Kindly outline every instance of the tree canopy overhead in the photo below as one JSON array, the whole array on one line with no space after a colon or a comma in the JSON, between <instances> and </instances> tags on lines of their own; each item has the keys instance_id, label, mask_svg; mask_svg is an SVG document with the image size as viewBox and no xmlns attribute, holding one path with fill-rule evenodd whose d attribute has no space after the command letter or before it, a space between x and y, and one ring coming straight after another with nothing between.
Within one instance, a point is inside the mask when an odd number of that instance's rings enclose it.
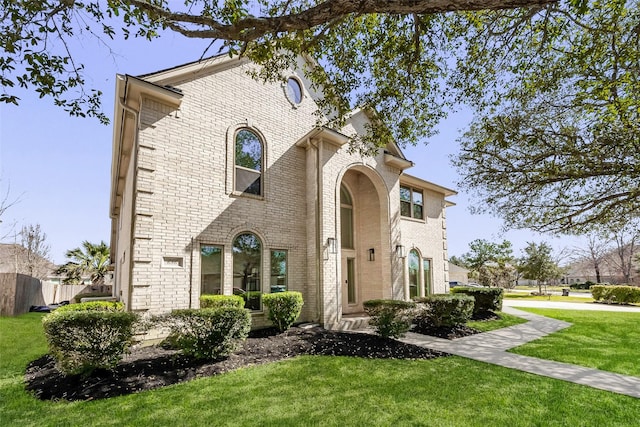
<instances>
[{"instance_id":1,"label":"tree canopy overhead","mask_svg":"<svg viewBox=\"0 0 640 427\"><path fill-rule=\"evenodd\" d=\"M91 34L106 40L119 35L153 39L166 30L218 42L230 55L244 55L262 66L255 76L268 81L283 79L283 71L295 65L300 54L311 59L303 71L323 96L319 103L319 123L339 127L354 108L365 106L376 112L367 136L357 142L360 149L381 147L392 140L402 144L414 144L432 135L436 124L453 106L463 103L473 108L476 117L461 142L463 152L454 160L462 177L461 186L477 195L476 209L502 217L507 227L530 228L539 231L573 233L620 218L624 220L640 215L640 0L491 0L487 1L431 0L186 0L178 3L161 0L58 1L2 0L0 39L0 102L18 103L17 86L34 90L76 116L97 116L103 123L108 121L100 106L100 93L86 86L81 52L72 52L69 41L81 34Z\"/></svg>"}]
</instances>

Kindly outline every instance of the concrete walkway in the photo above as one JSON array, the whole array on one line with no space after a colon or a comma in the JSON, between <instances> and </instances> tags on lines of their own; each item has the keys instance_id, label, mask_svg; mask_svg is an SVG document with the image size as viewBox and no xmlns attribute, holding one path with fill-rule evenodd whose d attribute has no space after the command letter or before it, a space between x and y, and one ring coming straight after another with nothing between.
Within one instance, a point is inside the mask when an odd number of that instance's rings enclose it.
<instances>
[{"instance_id":1,"label":"concrete walkway","mask_svg":"<svg viewBox=\"0 0 640 427\"><path fill-rule=\"evenodd\" d=\"M537 315L512 308L505 304L502 308L504 312L528 319L527 323L513 326L494 331L474 335L454 340L448 340L409 332L401 341L483 362L523 371L543 376L567 381L591 387L634 397L640 398L640 377L627 376L569 364L508 353L507 350L568 327L570 323Z\"/></svg>"}]
</instances>

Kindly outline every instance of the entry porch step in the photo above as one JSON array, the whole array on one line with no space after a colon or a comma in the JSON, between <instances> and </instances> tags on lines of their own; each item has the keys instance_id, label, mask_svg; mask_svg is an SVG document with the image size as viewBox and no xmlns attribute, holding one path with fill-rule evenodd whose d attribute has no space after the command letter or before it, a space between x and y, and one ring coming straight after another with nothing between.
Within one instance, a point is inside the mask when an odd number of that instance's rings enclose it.
<instances>
[{"instance_id":1,"label":"entry porch step","mask_svg":"<svg viewBox=\"0 0 640 427\"><path fill-rule=\"evenodd\" d=\"M350 331L355 330L366 329L370 328L369 323L370 317L363 313L358 313L356 314L343 315L341 321L338 326L336 330L345 331Z\"/></svg>"}]
</instances>

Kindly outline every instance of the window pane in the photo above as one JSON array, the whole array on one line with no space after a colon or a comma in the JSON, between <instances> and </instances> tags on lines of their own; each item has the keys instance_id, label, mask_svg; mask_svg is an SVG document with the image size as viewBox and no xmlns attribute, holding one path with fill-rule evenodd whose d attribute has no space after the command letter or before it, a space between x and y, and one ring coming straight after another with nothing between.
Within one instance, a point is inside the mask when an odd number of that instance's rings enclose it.
<instances>
[{"instance_id":1,"label":"window pane","mask_svg":"<svg viewBox=\"0 0 640 427\"><path fill-rule=\"evenodd\" d=\"M270 293L283 292L287 290L287 251L281 250L271 250L271 260Z\"/></svg>"},{"instance_id":2,"label":"window pane","mask_svg":"<svg viewBox=\"0 0 640 427\"><path fill-rule=\"evenodd\" d=\"M419 191L413 190L413 203L419 205L423 206L423 195L421 191Z\"/></svg>"},{"instance_id":3,"label":"window pane","mask_svg":"<svg viewBox=\"0 0 640 427\"><path fill-rule=\"evenodd\" d=\"M424 285L425 291L425 295L427 295L431 294L432 290L431 289L431 260L427 259L424 259L423 262Z\"/></svg>"},{"instance_id":4,"label":"window pane","mask_svg":"<svg viewBox=\"0 0 640 427\"><path fill-rule=\"evenodd\" d=\"M352 206L352 201L351 196L348 191L343 184L342 186L341 184L340 196L340 200L341 204Z\"/></svg>"},{"instance_id":5,"label":"window pane","mask_svg":"<svg viewBox=\"0 0 640 427\"><path fill-rule=\"evenodd\" d=\"M411 200L411 191L409 188L401 186L400 189L400 200L410 202Z\"/></svg>"},{"instance_id":6,"label":"window pane","mask_svg":"<svg viewBox=\"0 0 640 427\"><path fill-rule=\"evenodd\" d=\"M292 103L297 104L301 103L302 97L302 90L298 81L292 77L287 80L287 94Z\"/></svg>"},{"instance_id":7,"label":"window pane","mask_svg":"<svg viewBox=\"0 0 640 427\"><path fill-rule=\"evenodd\" d=\"M261 243L258 237L250 233L245 233L236 237L233 244L233 293L242 296L245 300L245 307L252 310L260 310L261 306L261 285L260 281L261 275Z\"/></svg>"},{"instance_id":8,"label":"window pane","mask_svg":"<svg viewBox=\"0 0 640 427\"><path fill-rule=\"evenodd\" d=\"M221 294L222 253L222 247L209 245L203 245L201 248L201 294Z\"/></svg>"},{"instance_id":9,"label":"window pane","mask_svg":"<svg viewBox=\"0 0 640 427\"><path fill-rule=\"evenodd\" d=\"M355 258L347 258L347 271L348 289L347 287L348 294L347 296L348 304L354 304L357 302L356 297L355 269Z\"/></svg>"},{"instance_id":10,"label":"window pane","mask_svg":"<svg viewBox=\"0 0 640 427\"><path fill-rule=\"evenodd\" d=\"M236 135L235 160L236 165L257 171L261 171L262 161L262 145L258 136L254 133L246 129L241 129Z\"/></svg>"},{"instance_id":11,"label":"window pane","mask_svg":"<svg viewBox=\"0 0 640 427\"><path fill-rule=\"evenodd\" d=\"M350 249L354 248L353 218L353 210L348 207L341 207L340 211L341 213L341 247Z\"/></svg>"},{"instance_id":12,"label":"window pane","mask_svg":"<svg viewBox=\"0 0 640 427\"><path fill-rule=\"evenodd\" d=\"M410 202L407 202L401 201L400 208L401 206L401 214L402 216L411 217L411 206Z\"/></svg>"},{"instance_id":13,"label":"window pane","mask_svg":"<svg viewBox=\"0 0 640 427\"><path fill-rule=\"evenodd\" d=\"M261 174L258 172L250 171L236 166L236 178L235 187L236 191L246 193L258 195L262 194L261 193Z\"/></svg>"},{"instance_id":14,"label":"window pane","mask_svg":"<svg viewBox=\"0 0 640 427\"><path fill-rule=\"evenodd\" d=\"M419 270L420 262L418 254L415 250L410 250L408 258L409 280L409 294L410 298L417 297L418 295L418 290Z\"/></svg>"},{"instance_id":15,"label":"window pane","mask_svg":"<svg viewBox=\"0 0 640 427\"><path fill-rule=\"evenodd\" d=\"M420 205L414 205L413 208L413 217L419 219L423 219L423 207Z\"/></svg>"}]
</instances>

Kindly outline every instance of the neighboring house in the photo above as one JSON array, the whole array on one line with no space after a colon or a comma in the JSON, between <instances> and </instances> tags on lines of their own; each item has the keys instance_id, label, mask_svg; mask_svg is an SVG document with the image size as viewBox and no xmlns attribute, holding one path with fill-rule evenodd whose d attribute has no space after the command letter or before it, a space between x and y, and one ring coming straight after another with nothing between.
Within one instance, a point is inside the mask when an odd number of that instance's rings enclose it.
<instances>
[{"instance_id":1,"label":"neighboring house","mask_svg":"<svg viewBox=\"0 0 640 427\"><path fill-rule=\"evenodd\" d=\"M247 60L221 56L138 77L118 74L116 86L110 214L112 218L111 252L114 265L114 294L132 311L164 312L177 308L198 307L200 294L242 294L253 313L253 326L266 325L260 294L285 290L302 291L305 303L300 320L318 322L328 328L338 327L344 314L361 313L364 300L383 298L402 299L447 291L448 274L445 210L454 191L403 173L413 165L393 143L371 158L349 151L351 137L364 131L370 120L364 111L355 111L343 129L335 130L317 125L317 96L301 73L291 72L286 83L261 83L246 73L256 67Z\"/></svg>"},{"instance_id":2,"label":"neighboring house","mask_svg":"<svg viewBox=\"0 0 640 427\"><path fill-rule=\"evenodd\" d=\"M449 275L449 282L458 282L464 284L469 283L469 270L465 268L452 263L448 261Z\"/></svg>"},{"instance_id":3,"label":"neighboring house","mask_svg":"<svg viewBox=\"0 0 640 427\"><path fill-rule=\"evenodd\" d=\"M49 280L55 276L56 265L47 259L42 257L19 244L10 244L0 243L0 273L16 273L30 276L43 281Z\"/></svg>"},{"instance_id":4,"label":"neighboring house","mask_svg":"<svg viewBox=\"0 0 640 427\"><path fill-rule=\"evenodd\" d=\"M601 283L621 284L627 282L622 272L620 257L616 249L612 249L602 257L599 263L600 279ZM566 267L566 272L562 280L564 284L583 283L587 281L597 282L596 272L592 261L586 259L574 262ZM640 285L640 260L634 257L629 258L630 245L624 248L626 262L631 262L630 275L629 285ZM633 250L634 254L640 253L640 245L635 245Z\"/></svg>"}]
</instances>

